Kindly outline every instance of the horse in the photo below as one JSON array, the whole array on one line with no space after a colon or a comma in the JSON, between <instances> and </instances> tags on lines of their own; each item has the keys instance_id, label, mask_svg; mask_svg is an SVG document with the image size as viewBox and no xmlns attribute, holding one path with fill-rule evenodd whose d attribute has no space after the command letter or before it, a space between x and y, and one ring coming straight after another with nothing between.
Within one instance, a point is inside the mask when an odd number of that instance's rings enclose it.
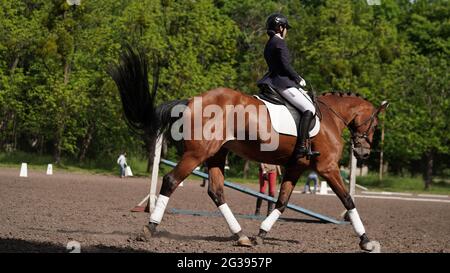
<instances>
[{"instance_id":1,"label":"horse","mask_svg":"<svg viewBox=\"0 0 450 273\"><path fill-rule=\"evenodd\" d=\"M272 128L270 118L267 113L256 113L249 111L242 116L235 113L227 113L226 108L232 106L266 109L264 103L254 97L229 88L222 87L213 89L193 98L166 102L156 106L156 89L150 90L147 76L148 72L148 62L144 53L128 47L120 54L119 62L112 64L107 71L117 86L128 126L147 137L156 137L174 126L180 119L184 122L182 128L191 131L180 139L184 147L184 151L177 166L164 176L158 198L148 224L144 226L143 235L147 239L152 237L161 221L169 199L180 183L198 166L205 162L208 166L209 180L208 194L223 216L238 245L249 247L264 243L264 239L286 207L298 179L306 169L313 169L326 180L345 208L349 219L359 240L359 245L362 250L372 252L379 252L379 243L369 239L354 203L341 178L339 164L344 145L342 135L344 128L350 129L354 155L359 159L366 159L370 154L373 138L378 122L378 115L387 108L388 102L383 102L378 108L362 97L349 93L326 93L317 97L317 106L321 116L321 130L309 141L312 149L319 152L319 156L292 161L292 155L296 141L296 136L280 134L272 130L267 134L262 129ZM260 225L259 232L252 241L246 236L225 200L224 189L224 169L226 157L230 151L246 159L284 166L285 170L275 208ZM210 123L215 118L216 137L192 137L197 131ZM196 108L196 103L205 109L211 106L228 114L206 114ZM267 145L275 138L279 140L277 146L271 149L262 149L263 145ZM178 111L178 116L174 117L174 109L182 106L184 110ZM251 139L251 128L258 128ZM261 120L266 121L265 125L261 126Z\"/></svg>"}]
</instances>

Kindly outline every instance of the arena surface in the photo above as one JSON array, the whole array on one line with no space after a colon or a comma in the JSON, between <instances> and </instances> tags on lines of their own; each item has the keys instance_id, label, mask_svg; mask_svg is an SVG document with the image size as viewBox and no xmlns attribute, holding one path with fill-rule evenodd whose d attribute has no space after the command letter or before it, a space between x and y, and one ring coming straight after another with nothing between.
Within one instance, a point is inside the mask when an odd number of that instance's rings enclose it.
<instances>
[{"instance_id":1,"label":"arena surface","mask_svg":"<svg viewBox=\"0 0 450 273\"><path fill-rule=\"evenodd\" d=\"M149 192L149 178L132 178L122 179L112 176L76 174L72 173L58 173L47 177L44 172L29 171L28 178L20 178L18 169L0 169L0 252L69 252L66 248L69 241L79 241L82 252L267 252L360 252L357 239L350 225L325 224L301 214L288 210L282 216L292 220L277 222L269 234L265 245L248 248L238 247L233 239L223 218L174 214L166 213L159 229L158 235L147 242L136 240L149 216L145 213L133 213L129 211ZM450 203L358 198L356 204L370 239L381 242L381 252L450 252ZM170 200L168 208L216 212L216 208L199 181L185 181L184 187L179 187ZM293 193L291 202L316 212L337 218L344 210L336 196L322 196ZM228 204L235 214L253 214L255 206L255 198L226 188L225 193ZM237 218L249 238L257 234L261 221ZM256 185L245 185L256 189Z\"/></svg>"}]
</instances>

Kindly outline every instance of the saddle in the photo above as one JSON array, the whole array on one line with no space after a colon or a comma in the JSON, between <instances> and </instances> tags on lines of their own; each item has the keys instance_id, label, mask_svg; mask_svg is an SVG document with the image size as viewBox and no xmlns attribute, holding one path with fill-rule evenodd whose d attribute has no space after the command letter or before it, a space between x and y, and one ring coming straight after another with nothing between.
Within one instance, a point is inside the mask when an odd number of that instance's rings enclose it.
<instances>
[{"instance_id":1,"label":"saddle","mask_svg":"<svg viewBox=\"0 0 450 273\"><path fill-rule=\"evenodd\" d=\"M293 118L295 122L295 123L297 127L300 123L302 115L302 112L300 111L295 107L287 100L282 97L277 91L268 85L266 84L262 84L257 86L260 88L260 94L259 92L258 97L269 102L273 104L286 106ZM316 119L315 117L311 123L309 130L311 131L315 126L316 124ZM317 114L317 108L314 95L310 96L313 101L313 103L316 108L316 116Z\"/></svg>"}]
</instances>

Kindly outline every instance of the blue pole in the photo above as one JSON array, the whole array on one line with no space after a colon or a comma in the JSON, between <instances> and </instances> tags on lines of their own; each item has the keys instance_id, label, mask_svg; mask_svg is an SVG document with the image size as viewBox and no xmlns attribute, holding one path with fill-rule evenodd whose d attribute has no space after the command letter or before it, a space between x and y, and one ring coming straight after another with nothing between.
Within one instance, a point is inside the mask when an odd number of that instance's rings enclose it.
<instances>
[{"instance_id":1,"label":"blue pole","mask_svg":"<svg viewBox=\"0 0 450 273\"><path fill-rule=\"evenodd\" d=\"M295 205L289 203L286 207L297 212L299 212L314 218L327 222L337 224L346 224L346 222L337 220L333 218L328 217L324 215L316 213L299 206ZM271 202L276 203L276 199L272 197L258 192L244 187L226 180L225 179L224 185L235 190L266 200ZM194 170L193 174L202 178L209 179L209 175L203 172ZM161 158L161 162L174 168L177 164L171 161Z\"/></svg>"}]
</instances>

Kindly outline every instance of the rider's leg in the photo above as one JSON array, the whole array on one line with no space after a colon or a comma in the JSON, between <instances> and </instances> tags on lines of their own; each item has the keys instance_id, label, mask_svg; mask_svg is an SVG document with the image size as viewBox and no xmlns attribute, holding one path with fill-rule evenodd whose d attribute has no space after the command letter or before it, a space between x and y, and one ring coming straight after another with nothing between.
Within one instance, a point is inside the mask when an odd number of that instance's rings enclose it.
<instances>
[{"instance_id":1,"label":"rider's leg","mask_svg":"<svg viewBox=\"0 0 450 273\"><path fill-rule=\"evenodd\" d=\"M308 110L304 112L303 113L299 126L297 128L297 139L296 146L294 152L295 158L297 159L306 156L308 151L306 145L306 141L309 137L309 131L310 125L314 117L314 114L310 111Z\"/></svg>"},{"instance_id":2,"label":"rider's leg","mask_svg":"<svg viewBox=\"0 0 450 273\"><path fill-rule=\"evenodd\" d=\"M314 116L315 112L315 108L313 103L311 99L308 95L304 90L293 87L289 88L279 92L279 93L295 107L302 112L309 111L311 111Z\"/></svg>"},{"instance_id":3,"label":"rider's leg","mask_svg":"<svg viewBox=\"0 0 450 273\"><path fill-rule=\"evenodd\" d=\"M280 94L294 106L298 109L303 112L303 114L299 125L297 128L297 141L296 146L294 151L295 159L303 157L307 155L306 141L309 137L309 129L310 125L314 118L315 112L315 108L310 97L306 93L306 91L292 87L287 89L280 92Z\"/></svg>"}]
</instances>

